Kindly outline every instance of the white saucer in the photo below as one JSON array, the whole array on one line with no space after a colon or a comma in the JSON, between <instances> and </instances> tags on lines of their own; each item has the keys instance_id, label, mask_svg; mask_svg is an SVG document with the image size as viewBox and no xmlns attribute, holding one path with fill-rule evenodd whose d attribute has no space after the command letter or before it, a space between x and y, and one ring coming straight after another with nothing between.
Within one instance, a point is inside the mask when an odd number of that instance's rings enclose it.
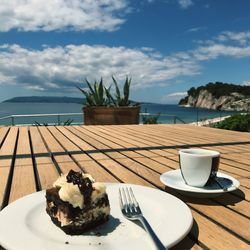
<instances>
[{"instance_id":1,"label":"white saucer","mask_svg":"<svg viewBox=\"0 0 250 250\"><path fill-rule=\"evenodd\" d=\"M200 198L213 197L219 196L226 192L230 192L235 190L239 188L240 184L240 182L234 178L226 174L219 172L217 174L217 182L213 181L208 185L204 187L195 187L187 185L184 181L182 177L180 169L176 170L169 171L161 175L160 178L161 182L167 186L171 188L175 189L184 194L191 196L200 197ZM217 183L218 181L221 185L221 186ZM224 189L221 187L223 185Z\"/></svg>"}]
</instances>

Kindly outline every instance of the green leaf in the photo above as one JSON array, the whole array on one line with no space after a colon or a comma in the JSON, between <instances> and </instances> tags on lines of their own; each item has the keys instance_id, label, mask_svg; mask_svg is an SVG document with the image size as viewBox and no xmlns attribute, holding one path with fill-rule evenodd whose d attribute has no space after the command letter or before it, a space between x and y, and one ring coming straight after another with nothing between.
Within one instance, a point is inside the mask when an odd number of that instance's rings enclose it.
<instances>
[{"instance_id":1,"label":"green leaf","mask_svg":"<svg viewBox=\"0 0 250 250\"><path fill-rule=\"evenodd\" d=\"M98 88L98 92L100 104L101 103L105 102L104 101L104 95L103 97L104 93L103 82L102 78L101 78Z\"/></svg>"},{"instance_id":2,"label":"green leaf","mask_svg":"<svg viewBox=\"0 0 250 250\"><path fill-rule=\"evenodd\" d=\"M117 81L116 80L113 75L112 78L115 85L116 91L116 98L118 103L120 103L121 97L120 92Z\"/></svg>"},{"instance_id":3,"label":"green leaf","mask_svg":"<svg viewBox=\"0 0 250 250\"><path fill-rule=\"evenodd\" d=\"M85 80L87 84L89 89L90 89L91 93L94 94L94 91L91 85L87 79L87 77Z\"/></svg>"},{"instance_id":4,"label":"green leaf","mask_svg":"<svg viewBox=\"0 0 250 250\"><path fill-rule=\"evenodd\" d=\"M83 89L79 87L76 87L87 97L88 96L88 92Z\"/></svg>"},{"instance_id":5,"label":"green leaf","mask_svg":"<svg viewBox=\"0 0 250 250\"><path fill-rule=\"evenodd\" d=\"M130 91L131 77L130 80L127 76L125 81L124 88L124 92L123 90L124 94L124 105L129 105L129 97Z\"/></svg>"},{"instance_id":6,"label":"green leaf","mask_svg":"<svg viewBox=\"0 0 250 250\"><path fill-rule=\"evenodd\" d=\"M116 101L113 97L110 92L111 88L111 85L108 89L105 87L104 86L106 96L107 96L109 104L113 103L115 105L113 106L118 106Z\"/></svg>"}]
</instances>

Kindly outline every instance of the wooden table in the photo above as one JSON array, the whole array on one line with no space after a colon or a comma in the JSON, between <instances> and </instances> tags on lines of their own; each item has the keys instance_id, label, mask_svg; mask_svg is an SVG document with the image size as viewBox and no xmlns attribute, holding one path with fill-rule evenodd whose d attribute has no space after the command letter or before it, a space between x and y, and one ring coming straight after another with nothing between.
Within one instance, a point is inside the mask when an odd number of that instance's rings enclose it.
<instances>
[{"instance_id":1,"label":"wooden table","mask_svg":"<svg viewBox=\"0 0 250 250\"><path fill-rule=\"evenodd\" d=\"M137 184L157 188L170 193L180 198L190 207L195 221L191 231L185 239L173 249L249 249L250 235L250 225L249 221L250 211L250 170L250 133L244 133L187 125L126 125L120 126L62 126L0 127L0 204L2 208L19 198L31 193L50 187L61 173L65 173L72 169L88 172L94 176L96 180L106 182L120 182ZM159 177L164 172L179 168L178 161L178 150L184 147L200 147L221 151L220 171L228 174L238 179L241 183L240 190L225 194L217 198L201 199L185 197L166 187L160 182Z\"/></svg>"}]
</instances>

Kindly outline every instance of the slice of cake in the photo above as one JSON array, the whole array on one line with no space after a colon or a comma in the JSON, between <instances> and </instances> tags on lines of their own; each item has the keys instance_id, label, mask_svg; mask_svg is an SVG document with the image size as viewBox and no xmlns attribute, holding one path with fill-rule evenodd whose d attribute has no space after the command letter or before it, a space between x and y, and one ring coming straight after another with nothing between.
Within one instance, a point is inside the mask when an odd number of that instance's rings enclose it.
<instances>
[{"instance_id":1,"label":"slice of cake","mask_svg":"<svg viewBox=\"0 0 250 250\"><path fill-rule=\"evenodd\" d=\"M88 174L84 174L72 170L66 175L61 175L55 182L52 188L46 190L46 200L47 202L46 211L55 225L59 227L67 234L74 235L78 235L103 223L109 219L110 207L105 185L102 183L95 182L93 178Z\"/></svg>"}]
</instances>

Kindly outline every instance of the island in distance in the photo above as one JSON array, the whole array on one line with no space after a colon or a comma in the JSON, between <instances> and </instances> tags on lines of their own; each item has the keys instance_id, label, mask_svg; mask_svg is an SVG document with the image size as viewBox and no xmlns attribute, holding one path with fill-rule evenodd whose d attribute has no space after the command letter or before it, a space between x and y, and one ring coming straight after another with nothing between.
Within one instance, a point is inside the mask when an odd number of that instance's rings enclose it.
<instances>
[{"instance_id":1,"label":"island in distance","mask_svg":"<svg viewBox=\"0 0 250 250\"><path fill-rule=\"evenodd\" d=\"M21 97L16 97L3 101L3 103L45 103L73 103L80 104L84 105L86 102L86 98L69 97L47 96L25 96ZM142 104L153 104L155 103L145 102L139 102L132 100L130 100L131 103Z\"/></svg>"},{"instance_id":2,"label":"island in distance","mask_svg":"<svg viewBox=\"0 0 250 250\"><path fill-rule=\"evenodd\" d=\"M16 97L3 101L3 102L22 103L70 103L85 104L86 100L85 98L64 97L46 96L27 96L25 97Z\"/></svg>"}]
</instances>

